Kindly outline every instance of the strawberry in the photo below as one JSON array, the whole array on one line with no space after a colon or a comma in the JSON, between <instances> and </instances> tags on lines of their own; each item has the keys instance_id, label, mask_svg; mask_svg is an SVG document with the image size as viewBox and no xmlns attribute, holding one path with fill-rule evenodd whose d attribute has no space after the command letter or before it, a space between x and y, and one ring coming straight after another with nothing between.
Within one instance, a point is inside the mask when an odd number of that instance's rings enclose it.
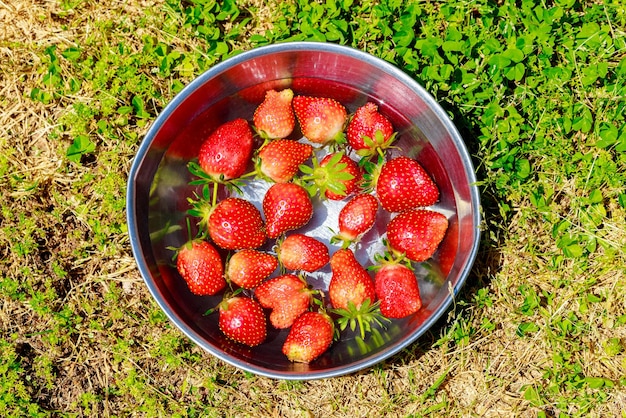
<instances>
[{"instance_id":1,"label":"strawberry","mask_svg":"<svg viewBox=\"0 0 626 418\"><path fill-rule=\"evenodd\" d=\"M310 158L314 149L311 145L287 139L277 139L267 143L260 149L257 159L257 172L273 181L277 183L285 183L291 181L293 177L297 174L300 165Z\"/></svg>"},{"instance_id":2,"label":"strawberry","mask_svg":"<svg viewBox=\"0 0 626 418\"><path fill-rule=\"evenodd\" d=\"M209 242L201 240L194 240L187 243L178 250L176 264L176 268L187 284L190 291L196 295L214 295L226 287L226 282L223 276L223 269L221 257L218 252Z\"/></svg>"},{"instance_id":3,"label":"strawberry","mask_svg":"<svg viewBox=\"0 0 626 418\"><path fill-rule=\"evenodd\" d=\"M303 187L293 183L276 183L269 188L263 199L262 206L266 221L267 236L272 239L276 238L283 233L287 231L296 229L306 225L312 216L313 210L313 206L308 193Z\"/></svg>"},{"instance_id":4,"label":"strawberry","mask_svg":"<svg viewBox=\"0 0 626 418\"><path fill-rule=\"evenodd\" d=\"M341 200L358 190L362 179L362 171L355 161L354 161L343 152L337 152L326 155L320 162L314 157L312 167L304 165L299 168L304 173L302 180L310 195L314 197L317 193L326 198L332 200Z\"/></svg>"},{"instance_id":5,"label":"strawberry","mask_svg":"<svg viewBox=\"0 0 626 418\"><path fill-rule=\"evenodd\" d=\"M333 321L328 315L322 312L318 312L308 311L299 316L291 328L283 345L282 351L290 361L297 362L308 363L316 359L329 349L334 339L335 331Z\"/></svg>"},{"instance_id":6,"label":"strawberry","mask_svg":"<svg viewBox=\"0 0 626 418\"><path fill-rule=\"evenodd\" d=\"M358 108L348 124L346 131L346 138L350 146L361 156L371 156L380 153L389 147L395 138L394 130L390 121L378 111L378 106L371 102L369 102Z\"/></svg>"},{"instance_id":7,"label":"strawberry","mask_svg":"<svg viewBox=\"0 0 626 418\"><path fill-rule=\"evenodd\" d=\"M271 309L270 317L270 321L275 328L282 329L290 327L296 319L299 316L309 308L311 300L312 290L309 289L306 282L301 278L292 274L284 274L270 279L260 284L255 290L255 296L261 305L265 308Z\"/></svg>"},{"instance_id":8,"label":"strawberry","mask_svg":"<svg viewBox=\"0 0 626 418\"><path fill-rule=\"evenodd\" d=\"M251 158L253 146L253 133L246 120L239 118L220 125L202 144L199 151L198 162L203 171L215 181L222 181L237 178L244 174Z\"/></svg>"},{"instance_id":9,"label":"strawberry","mask_svg":"<svg viewBox=\"0 0 626 418\"><path fill-rule=\"evenodd\" d=\"M364 339L366 332L371 332L373 322L382 326L382 319L376 298L374 283L366 270L356 259L353 252L348 249L341 249L333 254L330 261L332 276L329 284L328 293L333 312L339 315L337 322L341 331L349 327L353 331L358 328L362 339Z\"/></svg>"},{"instance_id":10,"label":"strawberry","mask_svg":"<svg viewBox=\"0 0 626 418\"><path fill-rule=\"evenodd\" d=\"M415 209L398 214L392 219L387 226L387 238L392 249L400 253L404 253L411 260L418 262L424 261L431 257L437 249L445 234L448 227L448 220L445 215L431 210L423 209Z\"/></svg>"},{"instance_id":11,"label":"strawberry","mask_svg":"<svg viewBox=\"0 0 626 418\"><path fill-rule=\"evenodd\" d=\"M405 210L433 205L439 199L439 191L435 183L421 165L415 160L404 156L400 156L388 161L382 165L380 172L376 181L376 194L383 208L390 212L401 212Z\"/></svg>"},{"instance_id":12,"label":"strawberry","mask_svg":"<svg viewBox=\"0 0 626 418\"><path fill-rule=\"evenodd\" d=\"M333 273L329 284L328 294L332 307L336 309L347 309L351 302L357 310L368 298L372 304L376 299L374 284L372 280L367 272L356 259L354 253L349 249L340 249L334 253L330 260L331 269Z\"/></svg>"},{"instance_id":13,"label":"strawberry","mask_svg":"<svg viewBox=\"0 0 626 418\"><path fill-rule=\"evenodd\" d=\"M220 329L228 338L245 345L253 347L262 343L265 339L267 335L267 321L262 308L258 302L251 298L240 296L236 296L225 299L218 307L219 313L218 325Z\"/></svg>"},{"instance_id":14,"label":"strawberry","mask_svg":"<svg viewBox=\"0 0 626 418\"><path fill-rule=\"evenodd\" d=\"M312 272L321 268L329 262L329 252L326 245L312 237L301 234L291 234L284 239L279 245L277 251L278 259L285 268L291 270L303 270L308 272Z\"/></svg>"},{"instance_id":15,"label":"strawberry","mask_svg":"<svg viewBox=\"0 0 626 418\"><path fill-rule=\"evenodd\" d=\"M268 90L265 95L265 99L256 109L253 116L253 122L257 130L262 137L272 139L281 138L285 138L290 135L294 128L295 124L295 118L291 104L294 95L292 89L285 89L278 92L275 90Z\"/></svg>"},{"instance_id":16,"label":"strawberry","mask_svg":"<svg viewBox=\"0 0 626 418\"><path fill-rule=\"evenodd\" d=\"M357 190L362 179L362 175L361 168L351 159L345 153L339 153L341 156L335 166L335 168L338 168L345 163L345 167L341 171L345 178L340 178L341 185L338 191L336 191L329 187L324 192L325 197L331 200L341 200L355 192ZM336 157L337 153L326 155L320 162L320 167L325 168L329 167ZM345 173L348 173L351 177L345 176Z\"/></svg>"},{"instance_id":17,"label":"strawberry","mask_svg":"<svg viewBox=\"0 0 626 418\"><path fill-rule=\"evenodd\" d=\"M208 219L208 231L211 238L218 246L224 249L231 250L250 248L257 248L264 244L266 240L265 228L261 214L257 208L250 202L241 198L232 197L228 197L213 207Z\"/></svg>"},{"instance_id":18,"label":"strawberry","mask_svg":"<svg viewBox=\"0 0 626 418\"><path fill-rule=\"evenodd\" d=\"M251 249L244 249L233 254L228 261L226 267L226 277L233 283L245 289L251 289L255 287L272 274L278 266L278 261L276 257L271 254Z\"/></svg>"},{"instance_id":19,"label":"strawberry","mask_svg":"<svg viewBox=\"0 0 626 418\"><path fill-rule=\"evenodd\" d=\"M342 104L331 98L325 97L299 96L295 96L292 101L293 106L296 117L300 125L302 133L308 140L315 143L324 144L334 141L343 139L343 128L347 120L347 112L345 108Z\"/></svg>"},{"instance_id":20,"label":"strawberry","mask_svg":"<svg viewBox=\"0 0 626 418\"><path fill-rule=\"evenodd\" d=\"M331 243L343 242L342 246L346 248L352 243L358 240L364 234L371 229L375 222L378 209L378 201L372 194L360 194L351 199L339 212L338 219L339 233L331 238Z\"/></svg>"},{"instance_id":21,"label":"strawberry","mask_svg":"<svg viewBox=\"0 0 626 418\"><path fill-rule=\"evenodd\" d=\"M418 284L414 272L407 266L398 262L390 261L378 266L378 270L374 278L376 294L379 300L381 313L388 318L402 318L410 315L418 311L422 305Z\"/></svg>"}]
</instances>

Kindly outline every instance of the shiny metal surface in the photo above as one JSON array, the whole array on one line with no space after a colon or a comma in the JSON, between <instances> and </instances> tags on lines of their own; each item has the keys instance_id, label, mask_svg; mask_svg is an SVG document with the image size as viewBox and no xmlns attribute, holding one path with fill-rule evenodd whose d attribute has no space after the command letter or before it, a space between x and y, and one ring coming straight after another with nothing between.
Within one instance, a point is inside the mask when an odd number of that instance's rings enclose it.
<instances>
[{"instance_id":1,"label":"shiny metal surface","mask_svg":"<svg viewBox=\"0 0 626 418\"><path fill-rule=\"evenodd\" d=\"M140 146L131 168L127 193L127 216L132 249L140 271L152 295L171 321L196 344L224 361L256 374L283 379L316 379L348 374L371 366L405 349L426 331L448 308L470 273L479 243L480 203L472 164L462 138L445 112L425 90L401 70L384 61L363 52L334 44L299 42L272 45L245 52L216 65L185 87L157 117ZM441 200L434 208L448 215L450 227L435 258L416 267L424 305L421 311L412 317L397 321L361 343L351 334L334 344L328 352L310 365L290 363L280 351L287 332L270 331L267 342L253 349L234 344L223 337L217 326L217 315L204 315L205 311L219 303L221 296L198 297L191 294L173 266L170 246L179 246L188 239L184 218L188 198L193 192L186 163L195 156L203 138L220 124L236 117L250 118L266 89L291 87L297 94L329 95L328 91L352 112L367 101L374 101L391 120L399 134L395 154L401 153L417 159L433 177L441 191ZM328 243L331 234L327 227L336 228L337 214L345 202L317 203L314 217L303 231ZM381 237L391 216L380 209L377 225L363 238L357 254L363 265L371 265L373 254L382 250ZM244 194L260 207L260 197L267 186L257 180L244 188ZM325 289L331 275L328 266L310 277L311 285Z\"/></svg>"}]
</instances>

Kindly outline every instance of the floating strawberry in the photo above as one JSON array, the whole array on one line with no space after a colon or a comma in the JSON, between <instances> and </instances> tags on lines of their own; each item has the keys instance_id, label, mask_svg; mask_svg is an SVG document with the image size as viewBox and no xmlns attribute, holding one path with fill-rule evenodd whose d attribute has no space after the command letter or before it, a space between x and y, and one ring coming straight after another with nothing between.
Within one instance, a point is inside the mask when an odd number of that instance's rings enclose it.
<instances>
[{"instance_id":1,"label":"floating strawberry","mask_svg":"<svg viewBox=\"0 0 626 418\"><path fill-rule=\"evenodd\" d=\"M327 246L323 243L312 237L301 234L291 234L284 239L279 245L277 251L278 259L285 268L291 270L303 270L308 272L312 272L321 268L329 262L329 252Z\"/></svg>"},{"instance_id":2,"label":"floating strawberry","mask_svg":"<svg viewBox=\"0 0 626 418\"><path fill-rule=\"evenodd\" d=\"M318 312L308 311L299 316L291 328L286 339L282 349L283 353L287 356L290 361L297 362L308 363L316 359L329 349L333 341L335 333L334 325L332 319L326 314L322 312Z\"/></svg>"},{"instance_id":3,"label":"floating strawberry","mask_svg":"<svg viewBox=\"0 0 626 418\"><path fill-rule=\"evenodd\" d=\"M197 295L214 295L226 287L226 282L223 276L223 267L221 258L219 253L209 242L202 240L192 240L179 249L177 254L176 265L178 271L185 281L190 291Z\"/></svg>"},{"instance_id":4,"label":"floating strawberry","mask_svg":"<svg viewBox=\"0 0 626 418\"><path fill-rule=\"evenodd\" d=\"M340 249L334 253L330 260L331 269L333 273L329 284L328 294L332 307L336 309L347 309L351 302L357 310L367 298L372 304L375 300L375 294L374 283L367 272L356 259L354 253L349 249Z\"/></svg>"},{"instance_id":5,"label":"floating strawberry","mask_svg":"<svg viewBox=\"0 0 626 418\"><path fill-rule=\"evenodd\" d=\"M405 210L433 205L439 199L439 191L435 183L421 165L415 160L404 156L400 156L388 161L382 165L381 169L376 181L376 194L383 208L390 212L401 212Z\"/></svg>"},{"instance_id":6,"label":"floating strawberry","mask_svg":"<svg viewBox=\"0 0 626 418\"><path fill-rule=\"evenodd\" d=\"M424 261L431 257L437 249L443 238L448 227L448 220L445 215L435 211L424 209L415 209L398 214L392 219L387 226L387 238L392 249L400 253L404 253L408 259L418 262Z\"/></svg>"},{"instance_id":7,"label":"floating strawberry","mask_svg":"<svg viewBox=\"0 0 626 418\"><path fill-rule=\"evenodd\" d=\"M257 286L274 272L278 265L278 261L276 257L271 254L251 249L245 249L233 254L228 261L226 267L226 277L233 283L245 289L251 289Z\"/></svg>"},{"instance_id":8,"label":"floating strawberry","mask_svg":"<svg viewBox=\"0 0 626 418\"><path fill-rule=\"evenodd\" d=\"M302 181L311 196L319 195L331 200L341 200L358 190L362 177L362 171L355 161L354 161L343 152L337 152L326 155L320 162L314 157L312 167L304 165L299 168L304 173Z\"/></svg>"},{"instance_id":9,"label":"floating strawberry","mask_svg":"<svg viewBox=\"0 0 626 418\"><path fill-rule=\"evenodd\" d=\"M261 214L257 208L251 203L245 199L233 197L229 197L216 204L212 210L208 218L208 233L215 244L224 249L233 250L250 248L251 249L257 248L264 244L266 240L265 228Z\"/></svg>"},{"instance_id":10,"label":"floating strawberry","mask_svg":"<svg viewBox=\"0 0 626 418\"><path fill-rule=\"evenodd\" d=\"M326 144L330 142L343 140L343 129L347 119L347 112L345 108L342 104L331 98L325 97L299 96L295 96L292 101L294 111L301 128L302 134L311 142L322 144Z\"/></svg>"},{"instance_id":11,"label":"floating strawberry","mask_svg":"<svg viewBox=\"0 0 626 418\"><path fill-rule=\"evenodd\" d=\"M371 331L371 324L375 322L382 326L377 303L375 305L376 297L374 283L366 270L356 259L353 252L348 249L341 249L334 253L330 260L332 275L329 285L328 294L333 311L339 315L338 324L342 331L349 326L351 330L359 329L361 338L365 338L365 333Z\"/></svg>"},{"instance_id":12,"label":"floating strawberry","mask_svg":"<svg viewBox=\"0 0 626 418\"><path fill-rule=\"evenodd\" d=\"M375 222L378 209L378 201L372 194L359 194L350 200L340 211L338 218L339 233L331 238L331 242L336 243L341 242L343 247L346 248L352 243L358 240L364 234L371 229Z\"/></svg>"},{"instance_id":13,"label":"floating strawberry","mask_svg":"<svg viewBox=\"0 0 626 418\"><path fill-rule=\"evenodd\" d=\"M344 153L327 154L320 162L320 168L329 168L335 160L337 154L342 155L334 166L335 170L340 166L345 164L345 168L340 171L344 174L342 178L338 178L342 185L337 191L329 187L328 186L324 192L325 197L332 200L341 200L357 191L362 179L362 171L355 161L350 158ZM346 173L350 175L350 179L345 175Z\"/></svg>"},{"instance_id":14,"label":"floating strawberry","mask_svg":"<svg viewBox=\"0 0 626 418\"><path fill-rule=\"evenodd\" d=\"M237 178L244 174L251 159L253 146L253 133L247 121L241 118L238 118L220 125L203 143L200 148L198 158L198 164L206 174L214 181L223 181Z\"/></svg>"},{"instance_id":15,"label":"floating strawberry","mask_svg":"<svg viewBox=\"0 0 626 418\"><path fill-rule=\"evenodd\" d=\"M380 310L383 315L388 318L402 318L410 315L418 311L422 306L419 288L414 272L408 267L397 260L395 260L388 258L378 258L379 263L376 274L374 279L376 294L380 304Z\"/></svg>"},{"instance_id":16,"label":"floating strawberry","mask_svg":"<svg viewBox=\"0 0 626 418\"><path fill-rule=\"evenodd\" d=\"M253 122L257 130L263 137L272 139L285 138L290 135L294 128L295 124L295 118L291 104L294 95L292 89L285 89L278 92L275 90L267 90L264 100L256 109L253 116Z\"/></svg>"},{"instance_id":17,"label":"floating strawberry","mask_svg":"<svg viewBox=\"0 0 626 418\"><path fill-rule=\"evenodd\" d=\"M266 226L267 236L272 239L276 238L283 233L290 230L294 230L306 225L312 216L313 210L313 206L308 193L303 187L293 183L276 183L269 188L264 197L262 205L266 220Z\"/></svg>"},{"instance_id":18,"label":"floating strawberry","mask_svg":"<svg viewBox=\"0 0 626 418\"><path fill-rule=\"evenodd\" d=\"M290 327L296 319L299 316L309 308L312 297L312 290L308 288L307 283L301 278L292 274L284 274L270 279L260 284L255 290L255 296L261 305L272 310L270 314L270 321L275 328L282 329Z\"/></svg>"},{"instance_id":19,"label":"floating strawberry","mask_svg":"<svg viewBox=\"0 0 626 418\"><path fill-rule=\"evenodd\" d=\"M277 139L267 143L260 149L257 159L257 172L277 183L285 183L292 180L299 170L299 166L309 159L312 155L313 149L311 145L287 139Z\"/></svg>"},{"instance_id":20,"label":"floating strawberry","mask_svg":"<svg viewBox=\"0 0 626 418\"><path fill-rule=\"evenodd\" d=\"M346 137L349 144L360 156L370 156L382 153L391 145L395 138L394 130L392 125L388 118L381 114L378 110L378 106L371 102L369 102L358 108L348 124L346 131Z\"/></svg>"},{"instance_id":21,"label":"floating strawberry","mask_svg":"<svg viewBox=\"0 0 626 418\"><path fill-rule=\"evenodd\" d=\"M262 308L258 302L251 298L240 296L236 296L225 299L218 307L219 313L218 325L220 329L228 338L245 345L253 347L262 343L265 339L267 335L267 321Z\"/></svg>"}]
</instances>

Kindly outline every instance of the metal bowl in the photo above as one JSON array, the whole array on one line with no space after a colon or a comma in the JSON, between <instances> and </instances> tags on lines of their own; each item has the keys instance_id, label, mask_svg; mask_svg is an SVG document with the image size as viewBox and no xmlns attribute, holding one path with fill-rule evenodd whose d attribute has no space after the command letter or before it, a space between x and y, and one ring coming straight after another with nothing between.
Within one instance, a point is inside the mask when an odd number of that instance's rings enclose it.
<instances>
[{"instance_id":1,"label":"metal bowl","mask_svg":"<svg viewBox=\"0 0 626 418\"><path fill-rule=\"evenodd\" d=\"M127 192L127 217L132 249L140 271L153 297L172 322L187 336L202 348L224 361L247 371L268 377L286 379L316 379L348 374L371 366L403 350L429 329L447 309L467 278L475 258L479 241L480 203L472 164L462 138L446 113L427 91L401 70L380 59L355 49L328 43L297 42L266 46L242 53L214 66L185 87L157 117L140 146L131 168ZM252 349L231 342L222 335L217 325L217 315L204 315L207 310L217 305L223 296L199 297L191 294L173 266L171 246L181 246L188 238L185 217L189 198L197 186L191 186L187 162L195 157L202 139L220 124L237 117L249 119L268 88L282 89L290 86L296 94L331 96L340 101L352 112L367 101L373 101L392 122L398 134L397 147L390 153L406 155L419 160L440 187L441 199L434 208L448 215L449 229L434 258L415 266L424 307L411 317L398 320L370 335L363 341L348 332L321 357L309 364L292 364L280 351L287 332L269 329L267 341ZM331 234L328 228L336 228L338 211L345 202L317 202L313 220L301 231L327 242ZM356 253L363 265L371 265L373 254L382 251L381 236L391 215L380 209L376 226L364 236ZM250 182L243 193L259 207L264 186L261 182ZM325 289L331 276L328 266L308 278L313 286Z\"/></svg>"}]
</instances>

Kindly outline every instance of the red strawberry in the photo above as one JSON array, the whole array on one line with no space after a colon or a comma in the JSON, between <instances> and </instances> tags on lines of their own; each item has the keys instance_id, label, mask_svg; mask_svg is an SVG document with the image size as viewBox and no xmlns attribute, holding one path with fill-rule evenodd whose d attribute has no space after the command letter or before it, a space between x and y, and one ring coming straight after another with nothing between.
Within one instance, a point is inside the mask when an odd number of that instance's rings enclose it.
<instances>
[{"instance_id":1,"label":"red strawberry","mask_svg":"<svg viewBox=\"0 0 626 418\"><path fill-rule=\"evenodd\" d=\"M324 192L326 198L333 200L341 200L355 192L357 190L362 179L362 172L359 166L345 154L341 152L341 157L335 166L337 168L343 164L345 164L345 168L340 171L343 173L348 173L352 178L340 179L340 180L343 185L340 189L336 191L329 187ZM321 161L319 165L323 168L328 167L336 154L327 154Z\"/></svg>"},{"instance_id":2,"label":"red strawberry","mask_svg":"<svg viewBox=\"0 0 626 418\"><path fill-rule=\"evenodd\" d=\"M330 260L332 275L329 285L328 293L331 304L335 309L347 309L351 302L357 310L363 304L365 300L369 299L370 303L374 303L376 297L375 292L374 283L367 272L356 259L353 252L349 249L341 249L334 253Z\"/></svg>"},{"instance_id":3,"label":"red strawberry","mask_svg":"<svg viewBox=\"0 0 626 418\"><path fill-rule=\"evenodd\" d=\"M273 309L270 315L270 321L275 328L282 329L290 327L296 319L299 316L308 309L310 305L312 292L308 287L305 281L296 275L290 274L284 274L270 279L260 284L255 290L255 296L261 305L265 308Z\"/></svg>"},{"instance_id":4,"label":"red strawberry","mask_svg":"<svg viewBox=\"0 0 626 418\"><path fill-rule=\"evenodd\" d=\"M302 133L309 141L316 143L323 144L343 138L343 128L347 118L347 112L344 106L332 98L323 97L301 96L295 96L292 101L294 111L300 125Z\"/></svg>"},{"instance_id":5,"label":"red strawberry","mask_svg":"<svg viewBox=\"0 0 626 418\"><path fill-rule=\"evenodd\" d=\"M367 271L356 259L353 252L348 249L341 249L333 254L330 261L332 276L329 284L328 293L333 312L339 315L337 322L341 331L349 327L353 331L358 328L362 339L364 339L366 333L371 331L373 322L382 326L382 317L377 303L374 283Z\"/></svg>"},{"instance_id":6,"label":"red strawberry","mask_svg":"<svg viewBox=\"0 0 626 418\"><path fill-rule=\"evenodd\" d=\"M421 262L426 260L431 257L437 249L445 234L448 227L448 220L443 214L431 210L421 209L413 209L399 214L391 220L387 226L387 238L392 249L400 253L405 253L407 258L417 262Z\"/></svg>"},{"instance_id":7,"label":"red strawberry","mask_svg":"<svg viewBox=\"0 0 626 418\"><path fill-rule=\"evenodd\" d=\"M333 200L341 200L358 190L362 179L363 174L361 169L358 164L342 152L337 152L326 155L319 163L315 157L313 160L313 166L301 166L300 168L304 174L302 179L310 195L314 196L318 193L326 198Z\"/></svg>"},{"instance_id":8,"label":"red strawberry","mask_svg":"<svg viewBox=\"0 0 626 418\"><path fill-rule=\"evenodd\" d=\"M251 249L245 249L233 254L228 261L226 268L226 277L233 283L245 289L251 289L255 287L272 274L278 266L278 261L276 257L268 253L263 252Z\"/></svg>"},{"instance_id":9,"label":"red strawberry","mask_svg":"<svg viewBox=\"0 0 626 418\"><path fill-rule=\"evenodd\" d=\"M340 211L338 218L339 233L332 238L331 243L342 242L345 249L353 242L357 240L364 234L371 229L375 222L378 209L378 201L373 195L367 194L360 194L351 199Z\"/></svg>"},{"instance_id":10,"label":"red strawberry","mask_svg":"<svg viewBox=\"0 0 626 418\"><path fill-rule=\"evenodd\" d=\"M266 220L266 224L267 236L272 239L276 238L283 233L287 231L296 229L306 225L312 216L313 210L313 206L308 193L303 187L293 183L276 183L269 188L264 197L262 205Z\"/></svg>"},{"instance_id":11,"label":"red strawberry","mask_svg":"<svg viewBox=\"0 0 626 418\"><path fill-rule=\"evenodd\" d=\"M280 244L277 251L279 260L286 269L293 270L303 270L308 272L312 272L321 268L329 262L329 252L326 245L312 237L301 234L291 234L284 239Z\"/></svg>"},{"instance_id":12,"label":"red strawberry","mask_svg":"<svg viewBox=\"0 0 626 418\"><path fill-rule=\"evenodd\" d=\"M234 197L230 197L221 201L213 208L208 220L208 231L211 238L218 246L225 249L232 250L251 248L257 248L264 244L266 240L265 228L263 222L260 211L253 204L246 200Z\"/></svg>"},{"instance_id":13,"label":"red strawberry","mask_svg":"<svg viewBox=\"0 0 626 418\"><path fill-rule=\"evenodd\" d=\"M259 152L257 162L257 171L268 178L277 183L285 183L291 181L293 177L297 174L300 165L310 158L314 148L310 145L287 139L277 139L264 145Z\"/></svg>"},{"instance_id":14,"label":"red strawberry","mask_svg":"<svg viewBox=\"0 0 626 418\"><path fill-rule=\"evenodd\" d=\"M335 332L332 319L326 313L308 311L302 314L294 323L283 345L282 351L288 358L291 362L297 362L308 363L316 359L329 349L333 341Z\"/></svg>"},{"instance_id":15,"label":"red strawberry","mask_svg":"<svg viewBox=\"0 0 626 418\"><path fill-rule=\"evenodd\" d=\"M219 316L218 323L221 330L227 337L235 341L248 346L256 346L262 343L265 339L267 335L267 323L265 315L262 308L258 302L249 297L235 296L225 300L218 306L219 312Z\"/></svg>"},{"instance_id":16,"label":"red strawberry","mask_svg":"<svg viewBox=\"0 0 626 418\"><path fill-rule=\"evenodd\" d=\"M382 314L388 318L403 318L416 312L421 308L422 304L417 280L412 270L405 265L394 262L381 265L374 278L375 284L376 294L380 302L380 310Z\"/></svg>"},{"instance_id":17,"label":"red strawberry","mask_svg":"<svg viewBox=\"0 0 626 418\"><path fill-rule=\"evenodd\" d=\"M272 139L281 138L285 138L290 135L294 128L295 124L295 118L291 104L294 95L292 89L284 89L279 92L272 90L267 90L264 101L257 107L253 116L253 122L257 130L263 137Z\"/></svg>"},{"instance_id":18,"label":"red strawberry","mask_svg":"<svg viewBox=\"0 0 626 418\"><path fill-rule=\"evenodd\" d=\"M203 171L215 181L232 179L237 178L244 174L251 158L253 145L253 133L246 120L239 118L223 124L222 124L204 141L200 148L198 158L198 162Z\"/></svg>"},{"instance_id":19,"label":"red strawberry","mask_svg":"<svg viewBox=\"0 0 626 418\"><path fill-rule=\"evenodd\" d=\"M381 152L388 148L395 138L393 126L389 120L378 111L378 106L370 101L356 110L346 129L346 137L348 142L357 153L362 156L371 156Z\"/></svg>"},{"instance_id":20,"label":"red strawberry","mask_svg":"<svg viewBox=\"0 0 626 418\"><path fill-rule=\"evenodd\" d=\"M189 242L179 249L177 256L176 265L178 271L188 285L190 291L197 295L214 295L226 287L226 282L223 276L223 269L221 257L216 249L208 242L200 240L194 240Z\"/></svg>"},{"instance_id":21,"label":"red strawberry","mask_svg":"<svg viewBox=\"0 0 626 418\"><path fill-rule=\"evenodd\" d=\"M425 170L417 161L407 157L401 156L393 159L383 164L376 182L376 190L377 196L383 208L390 212L401 212L408 209L433 205L439 199L439 191L437 186Z\"/></svg>"}]
</instances>

